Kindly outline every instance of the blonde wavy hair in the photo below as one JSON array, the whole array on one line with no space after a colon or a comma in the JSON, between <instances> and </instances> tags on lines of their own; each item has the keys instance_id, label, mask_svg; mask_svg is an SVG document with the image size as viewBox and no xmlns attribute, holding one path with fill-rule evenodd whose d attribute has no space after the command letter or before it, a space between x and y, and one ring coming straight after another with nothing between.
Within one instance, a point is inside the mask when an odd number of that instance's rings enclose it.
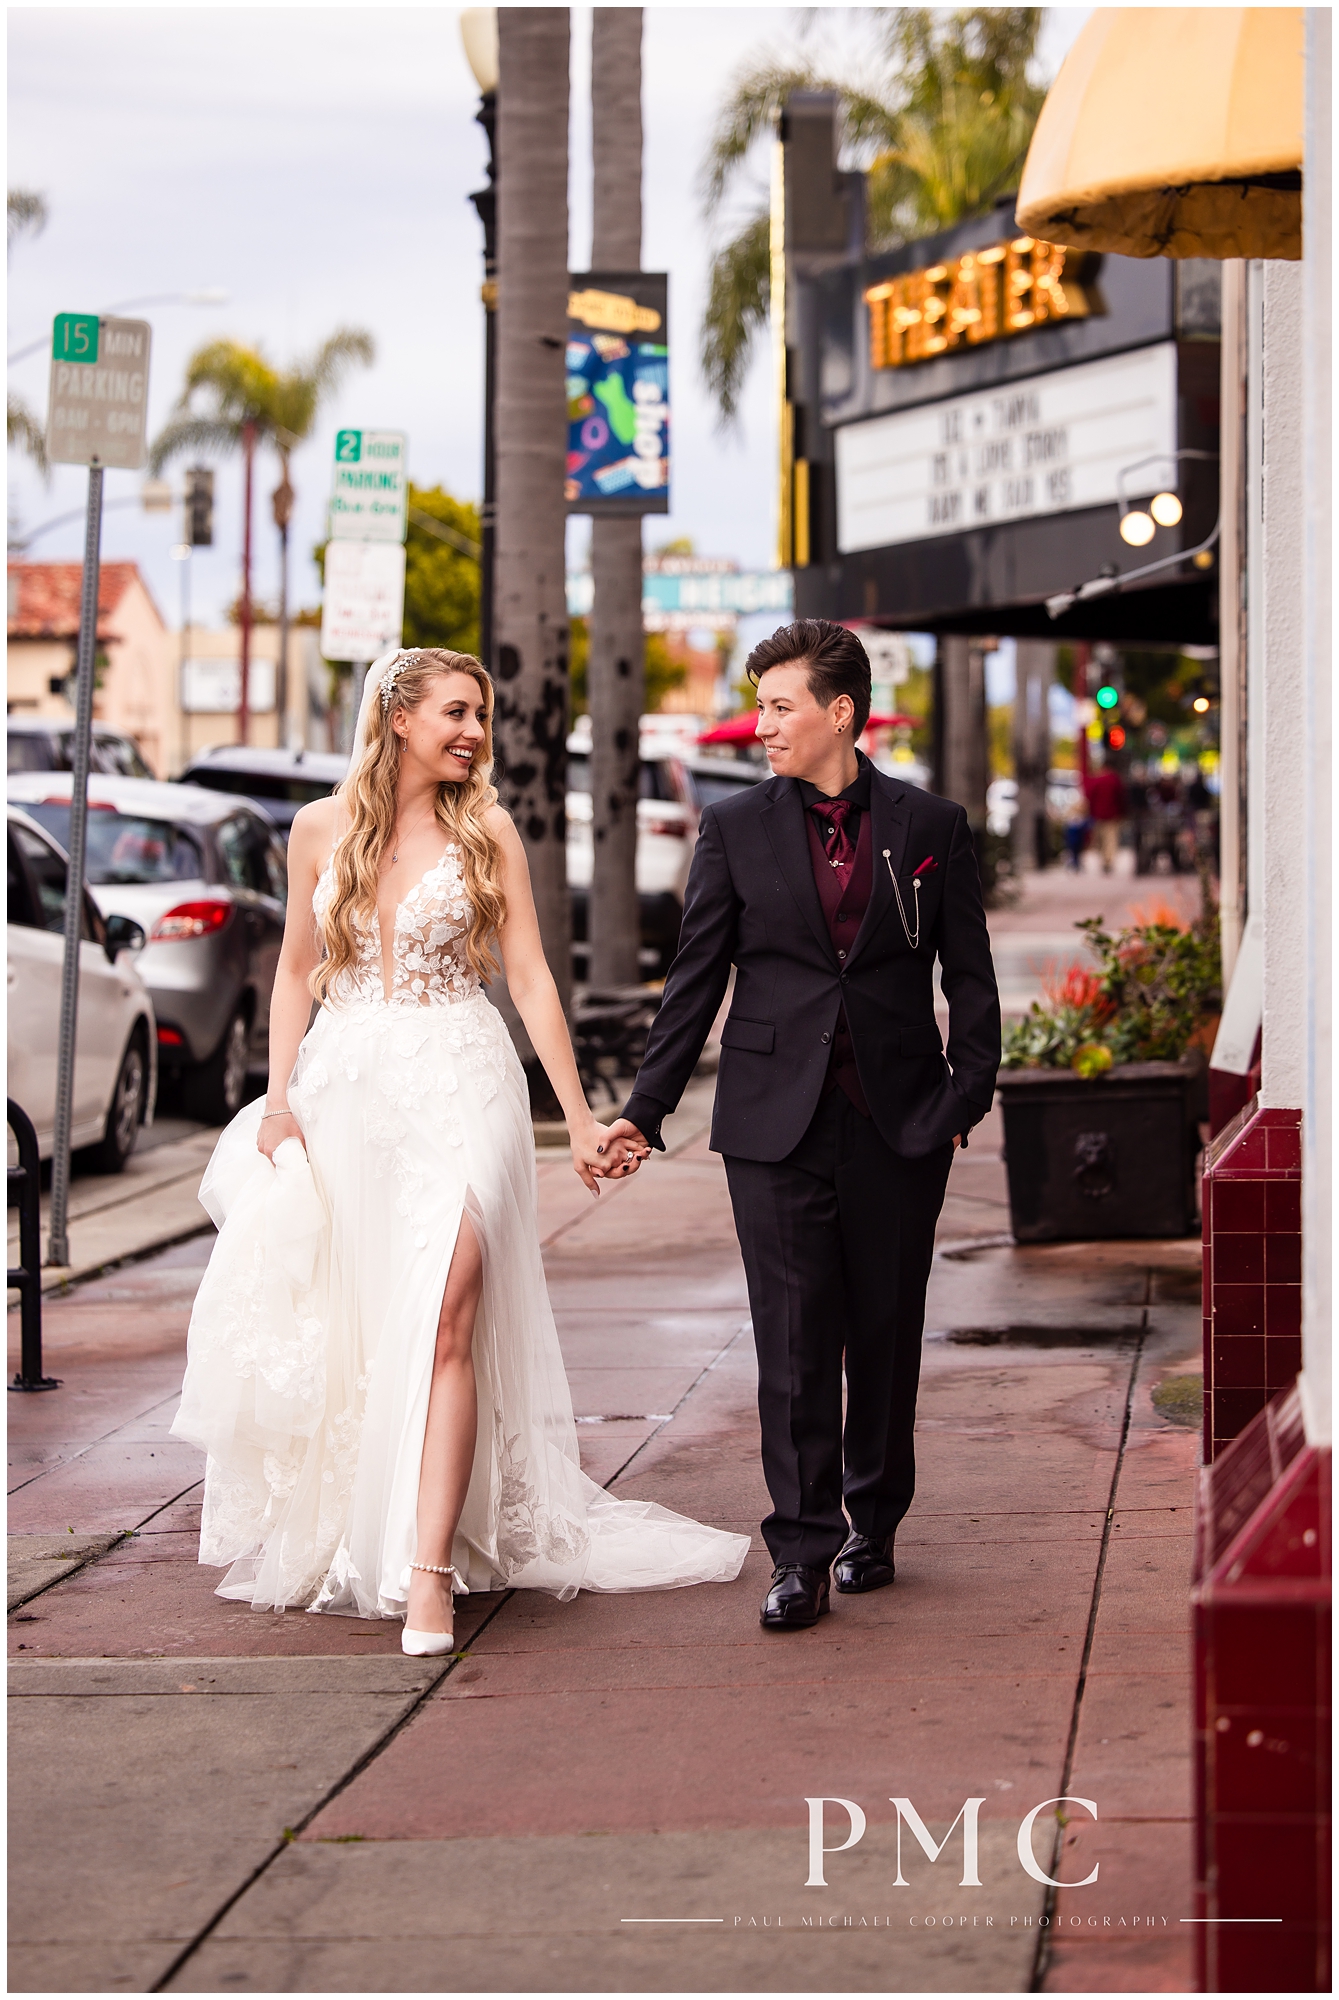
<instances>
[{"instance_id":1,"label":"blonde wavy hair","mask_svg":"<svg viewBox=\"0 0 1339 2000\"><path fill-rule=\"evenodd\" d=\"M478 684L484 708L484 738L465 781L445 781L438 786L435 808L439 825L460 850L470 918L463 949L469 966L487 983L499 968L491 947L506 918L501 879L501 848L485 819L498 794L492 784L494 689L485 667L474 657L441 649L419 649L397 675L389 707L373 698L368 716L366 743L358 760L336 792L351 822L332 852L333 890L321 922L326 955L308 982L315 997L323 1004L336 978L358 960L355 918L372 919L377 909L380 867L395 835L400 742L392 724L397 710L412 712L422 703L435 679L444 674L465 674Z\"/></svg>"}]
</instances>

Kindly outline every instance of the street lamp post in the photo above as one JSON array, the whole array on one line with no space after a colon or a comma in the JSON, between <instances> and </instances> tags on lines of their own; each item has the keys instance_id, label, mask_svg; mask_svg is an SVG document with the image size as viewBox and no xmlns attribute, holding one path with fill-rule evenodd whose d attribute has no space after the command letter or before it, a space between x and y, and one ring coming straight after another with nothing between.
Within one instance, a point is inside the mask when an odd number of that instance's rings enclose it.
<instances>
[{"instance_id":1,"label":"street lamp post","mask_svg":"<svg viewBox=\"0 0 1339 2000\"><path fill-rule=\"evenodd\" d=\"M495 486L496 309L497 301L496 262L496 97L498 73L496 8L472 8L462 12L461 29L466 55L482 97L476 117L488 141L487 186L470 195L484 229L484 283L482 289L485 318L484 453L480 564L480 657L490 672L494 666Z\"/></svg>"}]
</instances>

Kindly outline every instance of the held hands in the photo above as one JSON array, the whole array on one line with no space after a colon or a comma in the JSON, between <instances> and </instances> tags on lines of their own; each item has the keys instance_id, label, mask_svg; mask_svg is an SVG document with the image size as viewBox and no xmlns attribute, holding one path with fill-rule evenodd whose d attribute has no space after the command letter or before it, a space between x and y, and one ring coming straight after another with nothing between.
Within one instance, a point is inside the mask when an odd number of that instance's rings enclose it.
<instances>
[{"instance_id":1,"label":"held hands","mask_svg":"<svg viewBox=\"0 0 1339 2000\"><path fill-rule=\"evenodd\" d=\"M574 1131L571 1138L573 1169L593 1194L598 1196L600 1179L621 1179L635 1173L643 1160L649 1156L650 1148L640 1132L622 1118L607 1128L592 1117L579 1133Z\"/></svg>"},{"instance_id":2,"label":"held hands","mask_svg":"<svg viewBox=\"0 0 1339 2000\"><path fill-rule=\"evenodd\" d=\"M286 1108L279 1108L272 1112L267 1111L258 1127L257 1148L264 1156L272 1161L276 1150L285 1140L295 1138L305 1147L305 1142L301 1129L292 1113Z\"/></svg>"}]
</instances>

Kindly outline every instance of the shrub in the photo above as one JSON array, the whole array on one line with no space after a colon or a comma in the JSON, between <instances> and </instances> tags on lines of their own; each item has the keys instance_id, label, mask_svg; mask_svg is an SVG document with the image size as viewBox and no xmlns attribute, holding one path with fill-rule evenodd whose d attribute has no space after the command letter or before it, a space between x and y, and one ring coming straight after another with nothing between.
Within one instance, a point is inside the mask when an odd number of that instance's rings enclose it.
<instances>
[{"instance_id":1,"label":"shrub","mask_svg":"<svg viewBox=\"0 0 1339 2000\"><path fill-rule=\"evenodd\" d=\"M1158 911L1154 919L1110 933L1099 916L1077 924L1099 964L1096 971L1077 966L1044 984L1044 999L1006 1033L1003 1060L1005 1067L1071 1067L1084 1076L1098 1076L1115 1064L1180 1059L1221 1006L1221 969L1218 911L1212 906L1189 927L1181 926L1169 911Z\"/></svg>"}]
</instances>

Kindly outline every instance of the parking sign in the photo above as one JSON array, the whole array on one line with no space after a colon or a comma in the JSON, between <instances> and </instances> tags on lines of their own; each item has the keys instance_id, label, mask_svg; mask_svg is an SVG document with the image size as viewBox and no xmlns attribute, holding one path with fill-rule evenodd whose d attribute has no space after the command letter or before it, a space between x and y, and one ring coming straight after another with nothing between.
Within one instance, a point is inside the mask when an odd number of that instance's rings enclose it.
<instances>
[{"instance_id":1,"label":"parking sign","mask_svg":"<svg viewBox=\"0 0 1339 2000\"><path fill-rule=\"evenodd\" d=\"M47 428L47 454L51 462L120 469L140 469L146 462L146 429L151 330L148 322L65 312L54 320Z\"/></svg>"},{"instance_id":2,"label":"parking sign","mask_svg":"<svg viewBox=\"0 0 1339 2000\"><path fill-rule=\"evenodd\" d=\"M344 429L336 433L332 489L329 507L329 533L334 540L404 542L406 530L406 435L400 431Z\"/></svg>"}]
</instances>

